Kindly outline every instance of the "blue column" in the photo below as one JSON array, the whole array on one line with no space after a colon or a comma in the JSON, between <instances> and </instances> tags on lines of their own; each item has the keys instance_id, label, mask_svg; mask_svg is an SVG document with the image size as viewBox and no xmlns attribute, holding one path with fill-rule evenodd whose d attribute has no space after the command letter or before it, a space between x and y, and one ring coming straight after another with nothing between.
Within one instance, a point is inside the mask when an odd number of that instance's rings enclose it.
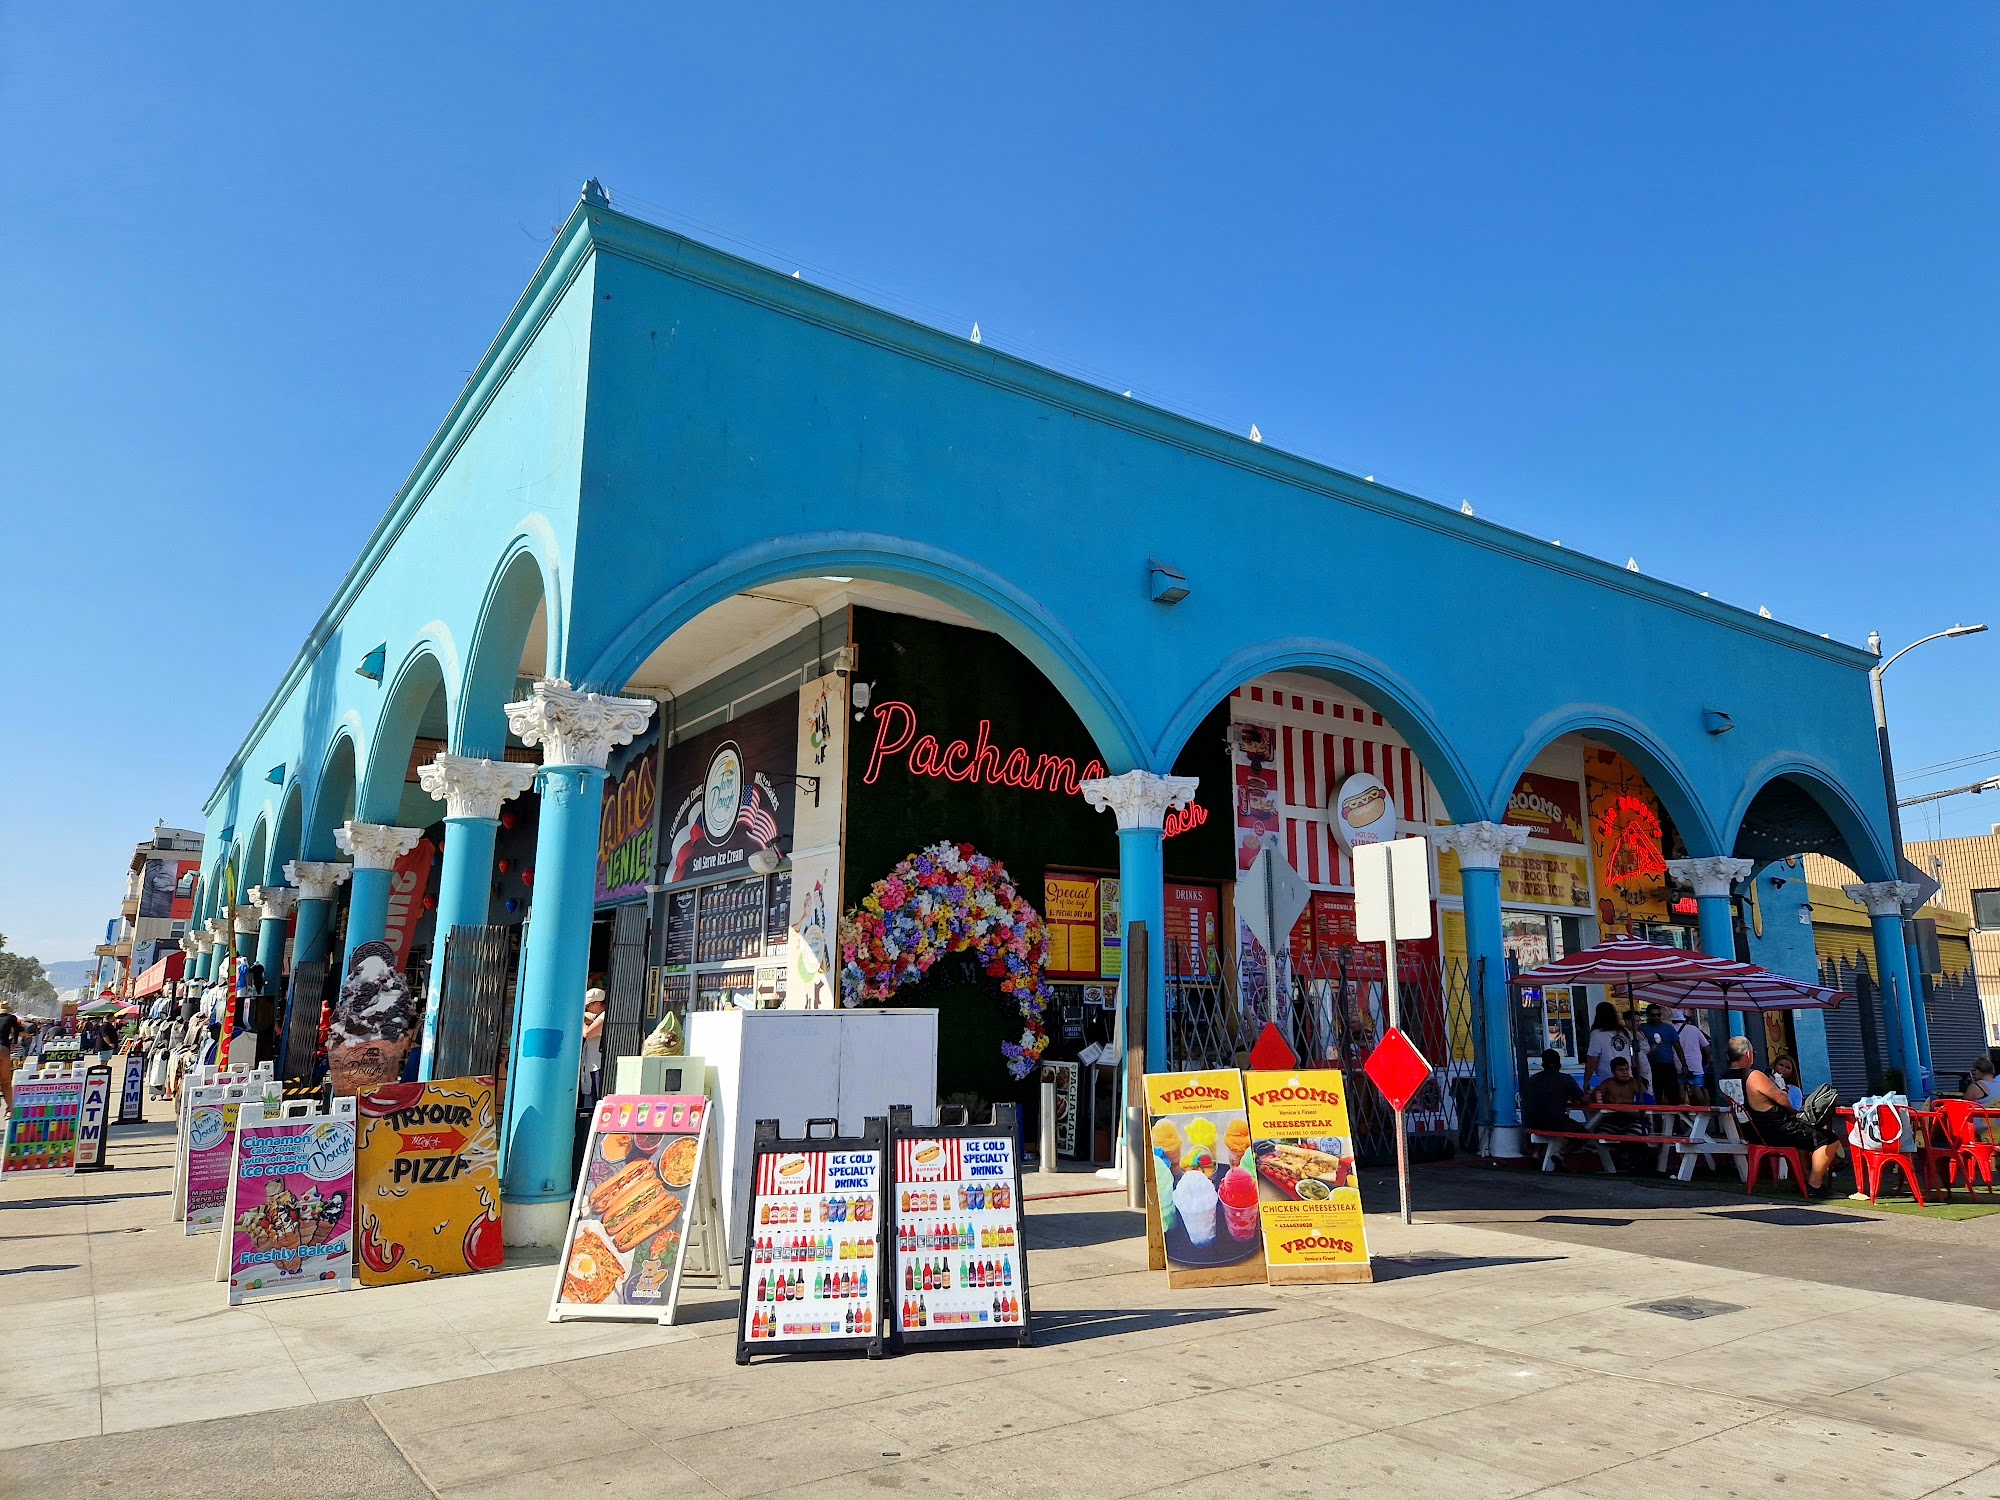
<instances>
[{"instance_id":1,"label":"blue column","mask_svg":"<svg viewBox=\"0 0 2000 1500\"><path fill-rule=\"evenodd\" d=\"M380 940L385 936L387 914L393 876L393 867L364 868L357 864L352 876L349 912L341 966L343 973L354 950L363 943Z\"/></svg>"},{"instance_id":2,"label":"blue column","mask_svg":"<svg viewBox=\"0 0 2000 1500\"><path fill-rule=\"evenodd\" d=\"M292 962L294 971L300 964L327 959L330 942L333 902L331 898L309 899L302 897L297 903L297 920L294 936Z\"/></svg>"},{"instance_id":3,"label":"blue column","mask_svg":"<svg viewBox=\"0 0 2000 1500\"><path fill-rule=\"evenodd\" d=\"M192 975L195 982L205 984L209 977L213 963L213 946L198 952L194 960Z\"/></svg>"},{"instance_id":4,"label":"blue column","mask_svg":"<svg viewBox=\"0 0 2000 1500\"><path fill-rule=\"evenodd\" d=\"M552 1243L560 1239L572 1187L571 1163L580 1056L580 1039L595 888L597 847L605 772L600 766L545 765L538 778L541 801L535 860L536 884L522 961L515 1051L508 1080L502 1197L515 1222L502 1222L510 1243Z\"/></svg>"},{"instance_id":5,"label":"blue column","mask_svg":"<svg viewBox=\"0 0 2000 1500\"><path fill-rule=\"evenodd\" d=\"M1913 1093L1921 1087L1921 1056L1916 1029L1915 1009L1911 1001L1910 974L1903 934L1903 921L1899 907L1878 914L1871 902L1870 923L1873 934L1880 994L1890 1055L1889 1062L1902 1073L1906 1089Z\"/></svg>"},{"instance_id":6,"label":"blue column","mask_svg":"<svg viewBox=\"0 0 2000 1500\"><path fill-rule=\"evenodd\" d=\"M1167 1051L1166 938L1164 912L1163 831L1158 825L1118 828L1119 851L1121 940L1134 922L1144 922L1148 936L1147 1001L1145 1049L1146 1066L1149 1071L1164 1071L1168 1068ZM1119 993L1121 1035L1128 1018L1122 1013L1126 993L1121 985Z\"/></svg>"},{"instance_id":7,"label":"blue column","mask_svg":"<svg viewBox=\"0 0 2000 1500\"><path fill-rule=\"evenodd\" d=\"M260 922L256 952L256 962L263 967L266 981L265 995L275 997L279 994L280 971L283 965L284 950L288 924L287 917L264 917Z\"/></svg>"},{"instance_id":8,"label":"blue column","mask_svg":"<svg viewBox=\"0 0 2000 1500\"><path fill-rule=\"evenodd\" d=\"M448 816L444 821L446 829L435 925L428 1005L425 1014L419 1077L428 1081L432 1076L447 937L455 925L484 925L489 919L493 860L499 822L497 817Z\"/></svg>"},{"instance_id":9,"label":"blue column","mask_svg":"<svg viewBox=\"0 0 2000 1500\"><path fill-rule=\"evenodd\" d=\"M1726 888L1720 894L1697 892L1699 935L1702 951L1712 956L1732 960L1736 959L1732 900ZM1729 1035L1734 1036L1747 1035L1742 1011L1727 1011Z\"/></svg>"},{"instance_id":10,"label":"blue column","mask_svg":"<svg viewBox=\"0 0 2000 1500\"><path fill-rule=\"evenodd\" d=\"M1479 1019L1474 1031L1481 1093L1491 1128L1485 1151L1494 1157L1521 1155L1519 1095L1514 1038L1514 1009L1506 968L1499 868L1460 863L1469 989Z\"/></svg>"},{"instance_id":11,"label":"blue column","mask_svg":"<svg viewBox=\"0 0 2000 1500\"><path fill-rule=\"evenodd\" d=\"M1935 1070L1933 1066L1924 981L1924 973L1919 948L1914 939L1915 925L1907 920L1904 925L1906 970L1909 977L1920 1077L1912 1080L1911 1098L1929 1098L1935 1090Z\"/></svg>"}]
</instances>

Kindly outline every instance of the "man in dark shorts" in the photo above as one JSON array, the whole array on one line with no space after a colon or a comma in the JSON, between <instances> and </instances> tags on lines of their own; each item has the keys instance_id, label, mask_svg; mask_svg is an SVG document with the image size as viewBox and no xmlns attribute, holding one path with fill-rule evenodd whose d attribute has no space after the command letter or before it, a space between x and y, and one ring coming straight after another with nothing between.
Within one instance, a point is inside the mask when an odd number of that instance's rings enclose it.
<instances>
[{"instance_id":1,"label":"man in dark shorts","mask_svg":"<svg viewBox=\"0 0 2000 1500\"><path fill-rule=\"evenodd\" d=\"M1650 1066L1654 1099L1660 1104L1677 1106L1686 1102L1682 1082L1682 1059L1679 1036L1675 1027L1665 1021L1661 1006L1648 1004L1645 1013L1645 1022L1638 1032Z\"/></svg>"}]
</instances>

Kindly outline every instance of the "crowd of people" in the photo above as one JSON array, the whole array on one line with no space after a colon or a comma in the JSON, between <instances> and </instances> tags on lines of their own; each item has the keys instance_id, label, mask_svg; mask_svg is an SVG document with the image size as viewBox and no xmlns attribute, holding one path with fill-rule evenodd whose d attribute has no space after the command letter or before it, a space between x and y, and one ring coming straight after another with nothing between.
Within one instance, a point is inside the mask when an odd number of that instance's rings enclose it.
<instances>
[{"instance_id":1,"label":"crowd of people","mask_svg":"<svg viewBox=\"0 0 2000 1500\"><path fill-rule=\"evenodd\" d=\"M1817 1197L1831 1193L1831 1176L1847 1138L1839 1119L1840 1100L1829 1085L1805 1092L1796 1058L1779 1053L1762 1066L1748 1036L1729 1036L1721 1074L1711 1072L1711 1045L1701 1026L1682 1012L1667 1013L1658 1005L1648 1005L1642 1025L1607 1001L1596 1006L1586 1050L1583 1082L1564 1070L1562 1054L1552 1049L1542 1052L1540 1070L1523 1081L1523 1127L1533 1133L1569 1133L1588 1127L1600 1135L1646 1135L1655 1127L1647 1111L1667 1107L1711 1107L1720 1089L1739 1112L1745 1137L1756 1144L1797 1149L1807 1165L1807 1189ZM2000 1108L2000 1085L1996 1085L1996 1048L1973 1059L1956 1094L1939 1093L1931 1107L1948 1098L1964 1099L1986 1109ZM1651 1167L1647 1152L1621 1149L1621 1170L1645 1171ZM1906 1085L1893 1067L1883 1079L1883 1095L1902 1096ZM1989 1138L2000 1138L2000 1120L1983 1124Z\"/></svg>"}]
</instances>

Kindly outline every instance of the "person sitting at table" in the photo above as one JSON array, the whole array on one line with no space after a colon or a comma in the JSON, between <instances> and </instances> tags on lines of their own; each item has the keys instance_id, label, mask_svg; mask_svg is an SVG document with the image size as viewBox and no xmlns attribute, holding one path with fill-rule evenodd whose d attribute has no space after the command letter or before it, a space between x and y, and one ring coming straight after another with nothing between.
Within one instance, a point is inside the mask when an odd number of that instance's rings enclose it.
<instances>
[{"instance_id":1,"label":"person sitting at table","mask_svg":"<svg viewBox=\"0 0 2000 1500\"><path fill-rule=\"evenodd\" d=\"M1804 1096L1797 1063L1790 1055L1781 1054L1773 1059L1772 1068L1774 1079L1785 1091L1790 1105L1795 1111L1802 1107Z\"/></svg>"},{"instance_id":2,"label":"person sitting at table","mask_svg":"<svg viewBox=\"0 0 2000 1500\"><path fill-rule=\"evenodd\" d=\"M1526 1079L1522 1088L1522 1111L1524 1125L1529 1132L1564 1132L1580 1129L1582 1122L1569 1112L1583 1102L1583 1094L1575 1080L1562 1069L1562 1055L1553 1048L1541 1052L1541 1070Z\"/></svg>"},{"instance_id":3,"label":"person sitting at table","mask_svg":"<svg viewBox=\"0 0 2000 1500\"><path fill-rule=\"evenodd\" d=\"M1829 1176L1837 1155L1837 1135L1820 1127L1792 1107L1783 1086L1756 1065L1754 1047L1746 1036L1733 1036L1728 1043L1729 1075L1740 1081L1743 1089L1748 1134L1759 1145L1796 1148L1808 1163L1807 1189L1815 1196L1825 1196L1829 1188Z\"/></svg>"},{"instance_id":4,"label":"person sitting at table","mask_svg":"<svg viewBox=\"0 0 2000 1500\"><path fill-rule=\"evenodd\" d=\"M1958 1097L1972 1103L1981 1110L2000 1110L2000 1084L1996 1084L1996 1070L1990 1056L1983 1054L1973 1060L1966 1076L1966 1080ZM2000 1140L2000 1118L1984 1117L1975 1120L1975 1130L1978 1140Z\"/></svg>"},{"instance_id":5,"label":"person sitting at table","mask_svg":"<svg viewBox=\"0 0 2000 1500\"><path fill-rule=\"evenodd\" d=\"M1611 1076L1613 1059L1622 1057L1630 1061L1639 1055L1638 1067L1641 1080L1646 1078L1646 1067L1635 1035L1623 1025L1615 1008L1609 1001L1599 1002L1594 1013L1586 1055L1586 1085L1593 1084Z\"/></svg>"}]
</instances>

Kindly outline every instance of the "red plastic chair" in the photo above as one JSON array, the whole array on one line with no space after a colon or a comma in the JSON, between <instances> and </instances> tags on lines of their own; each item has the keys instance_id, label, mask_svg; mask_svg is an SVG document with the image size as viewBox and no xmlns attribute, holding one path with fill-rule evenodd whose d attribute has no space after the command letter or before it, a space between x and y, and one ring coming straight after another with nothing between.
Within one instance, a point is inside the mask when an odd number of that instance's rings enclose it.
<instances>
[{"instance_id":1,"label":"red plastic chair","mask_svg":"<svg viewBox=\"0 0 2000 1500\"><path fill-rule=\"evenodd\" d=\"M1802 1197L1810 1198L1804 1154L1797 1148L1762 1145L1746 1140L1747 1154L1746 1194L1753 1192L1765 1161L1775 1158L1772 1164L1775 1176L1780 1165L1788 1169Z\"/></svg>"},{"instance_id":2,"label":"red plastic chair","mask_svg":"<svg viewBox=\"0 0 2000 1500\"><path fill-rule=\"evenodd\" d=\"M1980 1141L1976 1128L1977 1106L1966 1100L1941 1101L1937 1111L1937 1122L1944 1143L1925 1148L1926 1163L1934 1170L1943 1169L1942 1179L1947 1193L1960 1182L1961 1173L1968 1191L1977 1177L1989 1190L1993 1190L1996 1156L2000 1156L2000 1144Z\"/></svg>"},{"instance_id":3,"label":"red plastic chair","mask_svg":"<svg viewBox=\"0 0 2000 1500\"><path fill-rule=\"evenodd\" d=\"M1873 1150L1850 1144L1850 1150L1859 1186L1873 1204L1878 1198L1884 1170L1891 1165L1900 1168L1913 1197L1919 1206L1926 1206L1921 1183L1921 1162L1913 1166L1913 1157L1899 1149L1904 1129L1903 1118L1893 1106L1876 1105L1877 1128L1885 1148Z\"/></svg>"}]
</instances>

